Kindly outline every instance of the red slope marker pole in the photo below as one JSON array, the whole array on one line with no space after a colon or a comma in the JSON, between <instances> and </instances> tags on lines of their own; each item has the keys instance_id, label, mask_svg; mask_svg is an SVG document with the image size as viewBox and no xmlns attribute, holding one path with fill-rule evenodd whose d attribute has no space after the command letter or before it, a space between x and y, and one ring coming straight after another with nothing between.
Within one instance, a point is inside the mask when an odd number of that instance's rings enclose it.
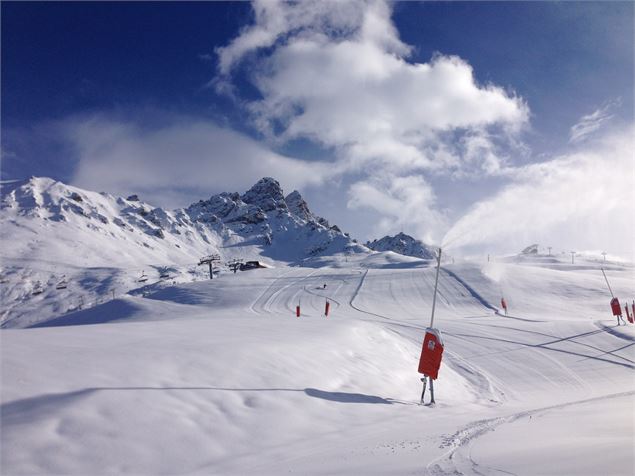
<instances>
[{"instance_id":1,"label":"red slope marker pole","mask_svg":"<svg viewBox=\"0 0 635 476\"><path fill-rule=\"evenodd\" d=\"M330 303L327 298L325 306L325 317L328 317L330 307Z\"/></svg>"}]
</instances>

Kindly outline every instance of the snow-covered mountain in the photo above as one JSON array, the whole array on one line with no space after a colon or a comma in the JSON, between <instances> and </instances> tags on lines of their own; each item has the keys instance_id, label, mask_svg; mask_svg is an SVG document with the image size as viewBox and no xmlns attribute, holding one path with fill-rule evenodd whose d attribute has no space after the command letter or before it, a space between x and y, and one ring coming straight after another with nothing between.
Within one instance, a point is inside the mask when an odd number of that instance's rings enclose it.
<instances>
[{"instance_id":1,"label":"snow-covered mountain","mask_svg":"<svg viewBox=\"0 0 635 476\"><path fill-rule=\"evenodd\" d=\"M294 191L285 198L282 188L275 179L267 177L262 179L241 196L237 193L223 193L213 196L207 201L202 200L188 207L185 212L193 222L206 225L210 228L227 237L236 237L244 243L257 244L262 246L261 255L269 258L288 262L323 254L332 254L349 250L364 251L364 248L357 244L336 226L330 226L327 220L313 214L298 191Z\"/></svg>"},{"instance_id":2,"label":"snow-covered mountain","mask_svg":"<svg viewBox=\"0 0 635 476\"><path fill-rule=\"evenodd\" d=\"M311 212L298 193L286 197L272 179L263 180L245 194L222 194L179 211L158 210L132 196L123 199L77 189L43 178L9 186L0 211L3 327L1 331L0 474L284 474L621 474L633 474L633 428L632 415L635 326L627 322L618 325L609 305L613 292L623 305L635 306L633 265L578 256L574 265L566 252L545 258L540 252L484 261L446 262L438 275L432 262L391 252L325 254L350 241ZM276 252L306 256L316 243L327 244L323 255L316 251L308 266L284 265L193 282L200 252L217 251L225 258L252 253L269 261ZM421 400L422 383L417 365L431 308L444 348L434 404L430 404L431 384ZM142 264L148 282L138 283ZM502 296L507 301L506 313L498 308Z\"/></svg>"},{"instance_id":3,"label":"snow-covered mountain","mask_svg":"<svg viewBox=\"0 0 635 476\"><path fill-rule=\"evenodd\" d=\"M245 193L221 193L183 209L167 210L153 206L134 195L125 198L85 190L44 177L33 177L27 180L2 184L0 210L1 267L0 272L3 323L15 315L43 309L40 302L36 308L31 305L41 299L50 304L44 314L64 312L70 307L82 305L79 295L86 301L114 292L118 294L140 286L139 282L167 279L178 281L190 281L206 270L197 266L199 258L209 254L219 254L222 261L236 258L290 263L324 254L368 251L339 229L311 212L299 192L295 191L285 197L279 183L272 178L263 178ZM71 282L66 289L55 289L63 280Z\"/></svg>"},{"instance_id":4,"label":"snow-covered mountain","mask_svg":"<svg viewBox=\"0 0 635 476\"><path fill-rule=\"evenodd\" d=\"M366 243L367 247L375 251L390 251L404 255L425 259L435 259L435 250L421 241L401 232L394 236L385 236L381 239Z\"/></svg>"}]
</instances>

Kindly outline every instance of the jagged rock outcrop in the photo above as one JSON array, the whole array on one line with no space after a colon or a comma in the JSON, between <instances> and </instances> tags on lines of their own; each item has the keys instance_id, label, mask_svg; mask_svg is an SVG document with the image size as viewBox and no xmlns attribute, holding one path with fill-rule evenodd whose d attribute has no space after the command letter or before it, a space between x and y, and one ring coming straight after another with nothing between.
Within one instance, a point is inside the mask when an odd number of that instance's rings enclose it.
<instances>
[{"instance_id":1,"label":"jagged rock outcrop","mask_svg":"<svg viewBox=\"0 0 635 476\"><path fill-rule=\"evenodd\" d=\"M285 201L282 189L278 181L270 177L261 178L250 190L243 194L241 198L244 203L259 207L262 211L266 212L278 209L287 209L287 205Z\"/></svg>"},{"instance_id":2,"label":"jagged rock outcrop","mask_svg":"<svg viewBox=\"0 0 635 476\"><path fill-rule=\"evenodd\" d=\"M366 243L367 247L375 251L392 251L403 255L426 259L435 259L435 253L433 249L419 240L417 240L411 236L403 233L399 233L394 236L386 236L378 240Z\"/></svg>"},{"instance_id":3,"label":"jagged rock outcrop","mask_svg":"<svg viewBox=\"0 0 635 476\"><path fill-rule=\"evenodd\" d=\"M314 218L313 214L310 211L307 203L303 198L299 192L295 190L286 197L285 199L289 212L299 217L304 220L308 221Z\"/></svg>"},{"instance_id":4,"label":"jagged rock outcrop","mask_svg":"<svg viewBox=\"0 0 635 476\"><path fill-rule=\"evenodd\" d=\"M286 196L285 201L291 214L292 214L308 222L313 222L325 228L331 228L329 222L325 219L312 213L309 208L307 203L298 191L296 190ZM336 231L340 231L336 225L335 227Z\"/></svg>"}]
</instances>

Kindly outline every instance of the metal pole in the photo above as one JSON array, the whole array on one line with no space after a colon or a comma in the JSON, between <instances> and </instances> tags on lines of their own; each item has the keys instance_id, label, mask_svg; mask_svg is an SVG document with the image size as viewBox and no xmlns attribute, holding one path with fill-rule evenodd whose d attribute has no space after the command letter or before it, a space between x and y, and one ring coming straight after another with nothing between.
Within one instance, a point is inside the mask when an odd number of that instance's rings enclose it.
<instances>
[{"instance_id":1,"label":"metal pole","mask_svg":"<svg viewBox=\"0 0 635 476\"><path fill-rule=\"evenodd\" d=\"M613 293L608 280L606 276L605 272L602 267L601 270L603 274L608 287L612 297L614 297Z\"/></svg>"},{"instance_id":2,"label":"metal pole","mask_svg":"<svg viewBox=\"0 0 635 476\"><path fill-rule=\"evenodd\" d=\"M211 260L209 262L210 278L211 279L213 279L213 264Z\"/></svg>"},{"instance_id":3,"label":"metal pole","mask_svg":"<svg viewBox=\"0 0 635 476\"><path fill-rule=\"evenodd\" d=\"M429 328L430 327L432 328L433 326L435 310L436 301L438 285L438 281L440 268L442 249L440 248L439 248L438 256L438 260L435 280L435 284L433 298L431 317L430 324Z\"/></svg>"},{"instance_id":4,"label":"metal pole","mask_svg":"<svg viewBox=\"0 0 635 476\"><path fill-rule=\"evenodd\" d=\"M429 327L432 328L434 320L434 316L436 304L436 299L438 287L438 281L440 269L442 250L440 247L439 250L437 260L437 268L436 273L432 307L430 325ZM428 376L424 375L421 379L423 386L421 397L421 404L423 404L426 387L426 381L428 380ZM430 378L431 405L435 403L434 399L433 380L434 379ZM488 257L489 260L489 254Z\"/></svg>"},{"instance_id":5,"label":"metal pole","mask_svg":"<svg viewBox=\"0 0 635 476\"><path fill-rule=\"evenodd\" d=\"M433 381L434 381L431 377L430 380L430 384L431 404L435 404L434 394L434 390Z\"/></svg>"},{"instance_id":6,"label":"metal pole","mask_svg":"<svg viewBox=\"0 0 635 476\"><path fill-rule=\"evenodd\" d=\"M424 397L426 388L427 376L425 376L421 378L421 380L423 384L423 388L422 390L420 404L423 405L424 403Z\"/></svg>"}]
</instances>

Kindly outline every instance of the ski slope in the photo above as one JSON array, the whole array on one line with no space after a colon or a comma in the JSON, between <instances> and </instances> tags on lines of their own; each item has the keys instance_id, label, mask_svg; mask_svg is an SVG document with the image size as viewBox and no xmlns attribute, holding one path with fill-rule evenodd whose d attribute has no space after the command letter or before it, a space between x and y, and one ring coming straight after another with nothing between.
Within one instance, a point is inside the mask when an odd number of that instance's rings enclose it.
<instances>
[{"instance_id":1,"label":"ski slope","mask_svg":"<svg viewBox=\"0 0 635 476\"><path fill-rule=\"evenodd\" d=\"M66 314L28 329L2 329L2 474L406 474L457 475L548 474L629 475L634 473L635 325L616 326L607 304L610 298L597 262L589 261L573 266L507 262L446 264L440 274L435 325L443 335L446 351L435 388L436 406L419 406L421 384L416 369L423 336L430 317L434 271L423 261L383 253L352 258L335 256L308 267L283 267L222 275L220 279L170 286L158 286L82 311ZM606 268L614 292L622 299L635 297L633 266L615 263ZM502 294L509 304L509 317L496 313ZM323 316L326 298L332 303L329 317ZM299 303L302 317L294 317Z\"/></svg>"}]
</instances>

